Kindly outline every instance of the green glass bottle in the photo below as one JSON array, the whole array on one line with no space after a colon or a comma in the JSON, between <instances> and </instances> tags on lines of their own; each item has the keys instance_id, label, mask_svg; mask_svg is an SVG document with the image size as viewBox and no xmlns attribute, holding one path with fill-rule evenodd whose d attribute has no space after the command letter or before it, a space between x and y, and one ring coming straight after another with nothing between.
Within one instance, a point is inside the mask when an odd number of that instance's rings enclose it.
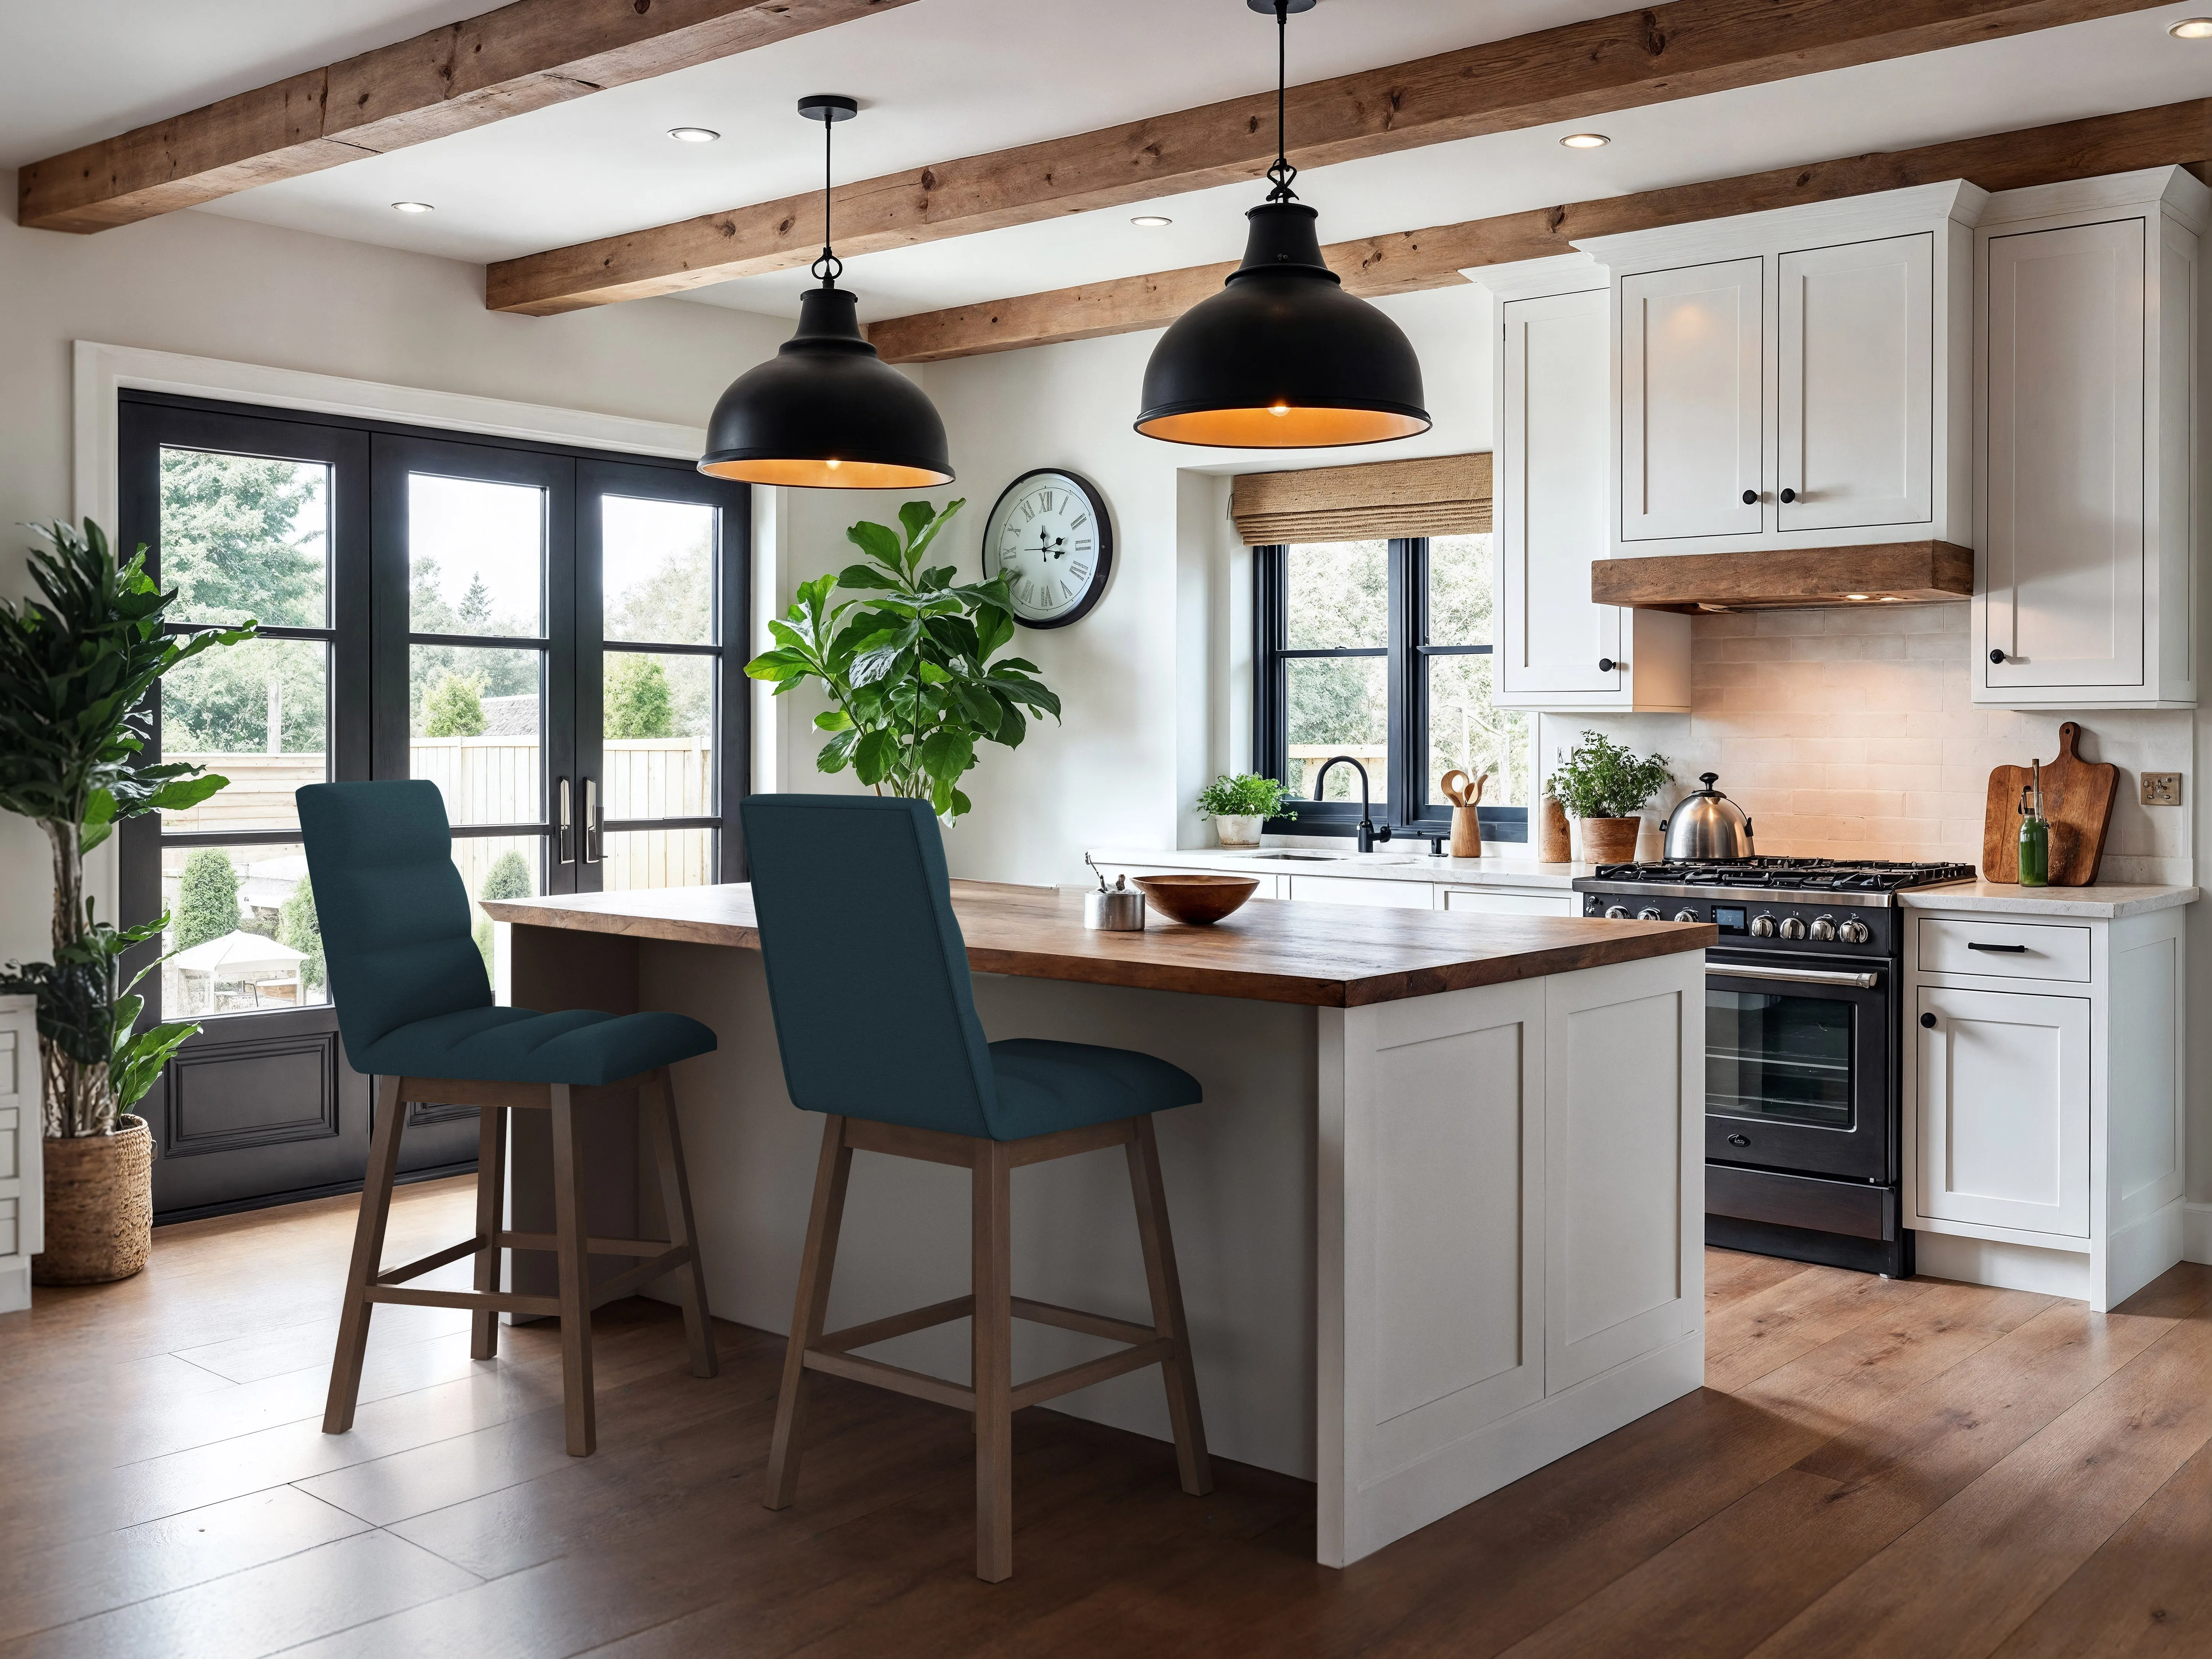
<instances>
[{"instance_id":1,"label":"green glass bottle","mask_svg":"<svg viewBox=\"0 0 2212 1659\"><path fill-rule=\"evenodd\" d=\"M2049 825L2043 815L2039 763L2032 763L2033 781L2022 803L2018 854L2018 884L2023 887L2045 887L2048 885L2049 864Z\"/></svg>"}]
</instances>

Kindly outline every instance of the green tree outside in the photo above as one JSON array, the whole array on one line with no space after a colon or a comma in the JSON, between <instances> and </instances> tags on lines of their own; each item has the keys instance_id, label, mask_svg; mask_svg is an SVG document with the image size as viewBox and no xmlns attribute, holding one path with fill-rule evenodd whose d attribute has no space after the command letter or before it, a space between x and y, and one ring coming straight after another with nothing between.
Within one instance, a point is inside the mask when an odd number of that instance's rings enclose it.
<instances>
[{"instance_id":1,"label":"green tree outside","mask_svg":"<svg viewBox=\"0 0 2212 1659\"><path fill-rule=\"evenodd\" d=\"M175 918L172 926L173 949L186 950L240 930L237 874L227 850L204 848L191 852L182 869Z\"/></svg>"},{"instance_id":2,"label":"green tree outside","mask_svg":"<svg viewBox=\"0 0 2212 1659\"><path fill-rule=\"evenodd\" d=\"M483 899L495 901L532 896L534 890L534 881L527 861L519 849L510 848L494 862L487 874L479 896Z\"/></svg>"},{"instance_id":3,"label":"green tree outside","mask_svg":"<svg viewBox=\"0 0 2212 1659\"><path fill-rule=\"evenodd\" d=\"M423 703L421 726L422 734L428 737L481 736L487 726L477 681L448 672L432 687Z\"/></svg>"},{"instance_id":4,"label":"green tree outside","mask_svg":"<svg viewBox=\"0 0 2212 1659\"><path fill-rule=\"evenodd\" d=\"M657 658L630 653L610 653L603 703L604 734L610 739L666 738L675 733L674 706L667 674Z\"/></svg>"},{"instance_id":5,"label":"green tree outside","mask_svg":"<svg viewBox=\"0 0 2212 1659\"><path fill-rule=\"evenodd\" d=\"M323 944L310 880L304 876L280 908L276 935L277 942L307 953L299 968L301 987L310 988L323 985L326 973Z\"/></svg>"}]
</instances>

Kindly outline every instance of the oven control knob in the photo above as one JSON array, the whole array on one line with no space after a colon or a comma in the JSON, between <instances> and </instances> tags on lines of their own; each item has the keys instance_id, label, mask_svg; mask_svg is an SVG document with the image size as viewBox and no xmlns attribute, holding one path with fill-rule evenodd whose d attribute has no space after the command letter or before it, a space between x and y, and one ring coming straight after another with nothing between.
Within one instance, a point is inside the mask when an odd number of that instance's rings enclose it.
<instances>
[{"instance_id":1,"label":"oven control knob","mask_svg":"<svg viewBox=\"0 0 2212 1659\"><path fill-rule=\"evenodd\" d=\"M1844 921L1839 927L1837 935L1839 941L1847 945L1856 945L1866 944L1870 937L1870 931L1865 922L1854 919Z\"/></svg>"},{"instance_id":2,"label":"oven control knob","mask_svg":"<svg viewBox=\"0 0 2212 1659\"><path fill-rule=\"evenodd\" d=\"M1625 906L1618 904L1607 906L1604 913L1605 918L1610 920L1624 920L1628 919L1630 913Z\"/></svg>"},{"instance_id":3,"label":"oven control knob","mask_svg":"<svg viewBox=\"0 0 2212 1659\"><path fill-rule=\"evenodd\" d=\"M1637 919L1641 921L1658 921L1662 919L1662 913L1656 907L1646 907L1638 910Z\"/></svg>"},{"instance_id":4,"label":"oven control knob","mask_svg":"<svg viewBox=\"0 0 2212 1659\"><path fill-rule=\"evenodd\" d=\"M1750 924L1749 932L1753 937L1764 939L1774 937L1776 931L1775 919L1771 916L1763 914L1753 918Z\"/></svg>"},{"instance_id":5,"label":"oven control knob","mask_svg":"<svg viewBox=\"0 0 2212 1659\"><path fill-rule=\"evenodd\" d=\"M1781 938L1789 940L1802 940L1806 935L1806 925L1800 917L1785 917L1781 922L1778 930Z\"/></svg>"},{"instance_id":6,"label":"oven control knob","mask_svg":"<svg viewBox=\"0 0 2212 1659\"><path fill-rule=\"evenodd\" d=\"M1817 942L1830 942L1835 939L1837 931L1835 924L1829 917L1819 917L1809 925L1808 939Z\"/></svg>"},{"instance_id":7,"label":"oven control knob","mask_svg":"<svg viewBox=\"0 0 2212 1659\"><path fill-rule=\"evenodd\" d=\"M1677 922L1694 922L1699 920L1698 914L1694 909L1685 908L1675 912L1673 920Z\"/></svg>"}]
</instances>

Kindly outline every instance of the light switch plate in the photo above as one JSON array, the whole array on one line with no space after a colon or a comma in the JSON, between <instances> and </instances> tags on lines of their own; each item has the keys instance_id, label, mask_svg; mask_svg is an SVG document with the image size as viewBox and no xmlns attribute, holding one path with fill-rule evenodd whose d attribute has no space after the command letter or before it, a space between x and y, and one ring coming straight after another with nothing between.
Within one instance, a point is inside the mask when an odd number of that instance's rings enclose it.
<instances>
[{"instance_id":1,"label":"light switch plate","mask_svg":"<svg viewBox=\"0 0 2212 1659\"><path fill-rule=\"evenodd\" d=\"M2182 804L2183 775L2178 772L2145 772L2141 775L2141 798L2142 805L2178 806Z\"/></svg>"}]
</instances>

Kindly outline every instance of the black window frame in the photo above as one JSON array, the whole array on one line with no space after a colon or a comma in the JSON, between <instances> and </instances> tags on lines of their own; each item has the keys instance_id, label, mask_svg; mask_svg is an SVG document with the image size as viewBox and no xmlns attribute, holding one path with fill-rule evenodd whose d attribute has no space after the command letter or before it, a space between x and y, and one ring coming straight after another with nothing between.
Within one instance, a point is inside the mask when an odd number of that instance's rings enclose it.
<instances>
[{"instance_id":1,"label":"black window frame","mask_svg":"<svg viewBox=\"0 0 2212 1659\"><path fill-rule=\"evenodd\" d=\"M1286 782L1289 777L1287 665L1292 659L1381 657L1387 662L1387 799L1370 816L1378 827L1387 824L1395 836L1449 836L1450 804L1428 800L1428 660L1438 656L1493 654L1495 645L1440 645L1427 642L1429 537L1389 538L1386 643L1381 647L1291 648L1287 643L1287 544L1267 544L1253 548L1254 686L1254 769ZM1359 803L1298 799L1297 819L1269 818L1267 832L1348 837L1357 833ZM1527 807L1483 805L1477 810L1484 841L1525 844L1529 837Z\"/></svg>"}]
</instances>

